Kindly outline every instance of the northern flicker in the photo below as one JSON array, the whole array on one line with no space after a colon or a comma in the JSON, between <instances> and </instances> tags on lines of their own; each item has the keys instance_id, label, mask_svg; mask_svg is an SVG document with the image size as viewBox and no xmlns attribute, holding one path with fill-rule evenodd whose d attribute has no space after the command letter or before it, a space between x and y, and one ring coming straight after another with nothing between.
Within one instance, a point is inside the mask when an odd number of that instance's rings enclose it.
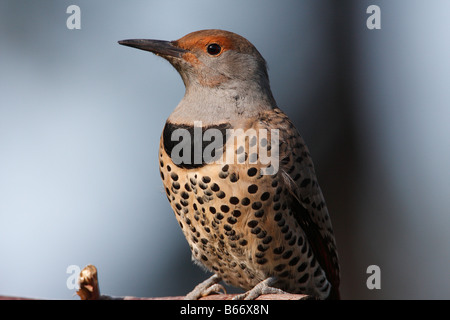
<instances>
[{"instance_id":1,"label":"northern flicker","mask_svg":"<svg viewBox=\"0 0 450 320\"><path fill-rule=\"evenodd\" d=\"M237 299L254 299L262 294L287 292L308 294L322 299L339 297L339 267L335 239L326 204L317 180L310 154L303 140L290 120L278 107L271 92L265 59L247 39L231 32L216 29L193 32L175 41L137 39L118 41L123 45L149 51L168 60L180 74L186 88L185 95L167 120L160 139L159 168L167 197L190 247L193 260L215 274L187 294L187 299L196 299L217 289L220 281L247 290Z\"/></svg>"}]
</instances>

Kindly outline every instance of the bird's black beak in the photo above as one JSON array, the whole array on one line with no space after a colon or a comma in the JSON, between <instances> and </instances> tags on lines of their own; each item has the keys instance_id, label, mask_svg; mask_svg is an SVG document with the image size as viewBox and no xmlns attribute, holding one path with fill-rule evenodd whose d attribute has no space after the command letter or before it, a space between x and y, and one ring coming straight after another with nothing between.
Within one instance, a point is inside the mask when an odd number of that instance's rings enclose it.
<instances>
[{"instance_id":1,"label":"bird's black beak","mask_svg":"<svg viewBox=\"0 0 450 320\"><path fill-rule=\"evenodd\" d=\"M167 41L158 40L138 39L131 39L125 40L118 41L119 44L132 47L143 50L148 51L160 56L165 57L175 57L180 58L183 53L187 52L187 50L181 48L174 45L173 42Z\"/></svg>"}]
</instances>

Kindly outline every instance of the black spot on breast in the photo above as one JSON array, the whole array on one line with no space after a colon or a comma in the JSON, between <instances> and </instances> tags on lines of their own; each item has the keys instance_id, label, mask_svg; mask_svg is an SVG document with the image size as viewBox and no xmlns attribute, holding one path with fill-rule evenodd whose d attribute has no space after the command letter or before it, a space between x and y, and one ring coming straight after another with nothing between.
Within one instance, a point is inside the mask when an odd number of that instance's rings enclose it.
<instances>
[{"instance_id":1,"label":"black spot on breast","mask_svg":"<svg viewBox=\"0 0 450 320\"><path fill-rule=\"evenodd\" d=\"M257 227L256 227L252 229L251 232L253 234L259 234L261 232L261 228Z\"/></svg>"},{"instance_id":2,"label":"black spot on breast","mask_svg":"<svg viewBox=\"0 0 450 320\"><path fill-rule=\"evenodd\" d=\"M177 190L180 189L180 184L177 182L173 182L172 187L173 185L173 188Z\"/></svg>"},{"instance_id":3,"label":"black spot on breast","mask_svg":"<svg viewBox=\"0 0 450 320\"><path fill-rule=\"evenodd\" d=\"M182 193L181 191L181 197L184 199L188 199L189 198L189 194L188 193L183 191Z\"/></svg>"},{"instance_id":4,"label":"black spot on breast","mask_svg":"<svg viewBox=\"0 0 450 320\"><path fill-rule=\"evenodd\" d=\"M257 246L257 250L263 252L265 252L269 247L265 245L260 244Z\"/></svg>"},{"instance_id":5,"label":"black spot on breast","mask_svg":"<svg viewBox=\"0 0 450 320\"><path fill-rule=\"evenodd\" d=\"M262 203L258 201L256 203L255 201L252 205L252 209L257 210L261 208L262 207Z\"/></svg>"},{"instance_id":6,"label":"black spot on breast","mask_svg":"<svg viewBox=\"0 0 450 320\"><path fill-rule=\"evenodd\" d=\"M266 201L268 198L269 200L270 194L269 192L264 192L261 196L261 200L264 201Z\"/></svg>"},{"instance_id":7,"label":"black spot on breast","mask_svg":"<svg viewBox=\"0 0 450 320\"><path fill-rule=\"evenodd\" d=\"M251 167L253 168L248 169L247 173L249 177L250 176L251 177L256 175L257 173L257 169L255 167Z\"/></svg>"},{"instance_id":8,"label":"black spot on breast","mask_svg":"<svg viewBox=\"0 0 450 320\"><path fill-rule=\"evenodd\" d=\"M257 234L257 238L260 239L262 239L266 237L267 233L266 231L261 231L261 232Z\"/></svg>"},{"instance_id":9,"label":"black spot on breast","mask_svg":"<svg viewBox=\"0 0 450 320\"><path fill-rule=\"evenodd\" d=\"M237 221L237 219L233 217L228 217L227 220L227 222L231 224L235 224Z\"/></svg>"},{"instance_id":10,"label":"black spot on breast","mask_svg":"<svg viewBox=\"0 0 450 320\"><path fill-rule=\"evenodd\" d=\"M284 250L284 247L282 246L280 247L276 247L278 248L273 249L273 253L278 254L282 254Z\"/></svg>"},{"instance_id":11,"label":"black spot on breast","mask_svg":"<svg viewBox=\"0 0 450 320\"><path fill-rule=\"evenodd\" d=\"M263 239L263 244L268 244L272 241L272 237L271 236L267 236L267 237Z\"/></svg>"},{"instance_id":12,"label":"black spot on breast","mask_svg":"<svg viewBox=\"0 0 450 320\"><path fill-rule=\"evenodd\" d=\"M278 272L282 271L286 266L285 264L277 264L279 265L275 266L274 270Z\"/></svg>"},{"instance_id":13,"label":"black spot on breast","mask_svg":"<svg viewBox=\"0 0 450 320\"><path fill-rule=\"evenodd\" d=\"M185 164L184 160L180 163L174 164L178 167L189 169L198 168L207 164L203 158L204 151L206 147L215 142L215 137L212 135L212 142L202 138L201 152L202 154L200 155L201 161L196 161L199 155L195 155L196 150L194 147L194 125L179 124L175 124L168 122L166 122L163 132L163 144L165 152L171 157L174 147L180 143L184 143L185 142L180 140L187 138L172 139L172 135L176 129L181 129L186 130L190 140L186 146L190 149L190 159ZM218 143L223 146L226 142L227 135L226 130L232 127L229 123L224 123L218 125L201 127L202 137L206 130L211 129L217 129L221 132L222 140ZM217 160L221 155L222 150L217 150L210 155L214 157L207 160L212 161ZM183 158L183 148L180 151L179 157Z\"/></svg>"},{"instance_id":14,"label":"black spot on breast","mask_svg":"<svg viewBox=\"0 0 450 320\"><path fill-rule=\"evenodd\" d=\"M198 197L196 198L199 204L204 204L204 199L203 201L202 197Z\"/></svg>"},{"instance_id":15,"label":"black spot on breast","mask_svg":"<svg viewBox=\"0 0 450 320\"><path fill-rule=\"evenodd\" d=\"M220 191L217 193L217 197L221 199L225 198L226 194L222 191Z\"/></svg>"},{"instance_id":16,"label":"black spot on breast","mask_svg":"<svg viewBox=\"0 0 450 320\"><path fill-rule=\"evenodd\" d=\"M183 199L181 199L180 202L184 207L187 207L189 204L189 202Z\"/></svg>"},{"instance_id":17,"label":"black spot on breast","mask_svg":"<svg viewBox=\"0 0 450 320\"><path fill-rule=\"evenodd\" d=\"M259 223L257 222L259 221L253 220L250 221L246 224L251 228L257 227L255 226Z\"/></svg>"},{"instance_id":18,"label":"black spot on breast","mask_svg":"<svg viewBox=\"0 0 450 320\"><path fill-rule=\"evenodd\" d=\"M224 215L220 213L216 213L218 214L216 216L218 220L222 220L224 217Z\"/></svg>"},{"instance_id":19,"label":"black spot on breast","mask_svg":"<svg viewBox=\"0 0 450 320\"><path fill-rule=\"evenodd\" d=\"M265 262L266 264L268 260L265 258L258 258L260 259L256 259L256 262L261 265L265 264Z\"/></svg>"},{"instance_id":20,"label":"black spot on breast","mask_svg":"<svg viewBox=\"0 0 450 320\"><path fill-rule=\"evenodd\" d=\"M255 254L254 254L256 258L262 258L266 255L265 254L264 252L255 252Z\"/></svg>"},{"instance_id":21,"label":"black spot on breast","mask_svg":"<svg viewBox=\"0 0 450 320\"><path fill-rule=\"evenodd\" d=\"M254 184L250 185L248 188L248 192L252 194L256 193L258 190L258 186Z\"/></svg>"},{"instance_id":22,"label":"black spot on breast","mask_svg":"<svg viewBox=\"0 0 450 320\"><path fill-rule=\"evenodd\" d=\"M232 215L233 216L237 218L241 215L241 211L237 210L233 210Z\"/></svg>"},{"instance_id":23,"label":"black spot on breast","mask_svg":"<svg viewBox=\"0 0 450 320\"><path fill-rule=\"evenodd\" d=\"M263 217L264 213L264 210L262 209L257 211L254 213L255 218L256 217L259 218Z\"/></svg>"},{"instance_id":24,"label":"black spot on breast","mask_svg":"<svg viewBox=\"0 0 450 320\"><path fill-rule=\"evenodd\" d=\"M227 172L222 171L219 173L219 177L222 179L226 179L227 178L229 173Z\"/></svg>"},{"instance_id":25,"label":"black spot on breast","mask_svg":"<svg viewBox=\"0 0 450 320\"><path fill-rule=\"evenodd\" d=\"M239 179L238 175L237 174L233 172L233 173L230 174L230 181L233 182L233 183L238 181Z\"/></svg>"}]
</instances>

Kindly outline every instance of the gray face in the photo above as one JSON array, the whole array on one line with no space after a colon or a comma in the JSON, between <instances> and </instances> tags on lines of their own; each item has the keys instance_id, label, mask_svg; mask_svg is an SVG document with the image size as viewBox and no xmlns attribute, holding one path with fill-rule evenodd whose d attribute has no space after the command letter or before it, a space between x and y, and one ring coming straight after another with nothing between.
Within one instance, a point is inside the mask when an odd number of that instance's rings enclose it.
<instances>
[{"instance_id":1,"label":"gray face","mask_svg":"<svg viewBox=\"0 0 450 320\"><path fill-rule=\"evenodd\" d=\"M186 93L179 105L171 116L172 120L182 122L199 119L212 123L220 116L225 119L232 121L256 114L262 110L274 107L275 103L270 88L265 60L253 45L246 39L236 34L221 30L202 30L187 35L176 41L146 40L141 39L121 41L118 43L151 52L166 59L174 66L181 76L186 88Z\"/></svg>"},{"instance_id":2,"label":"gray face","mask_svg":"<svg viewBox=\"0 0 450 320\"><path fill-rule=\"evenodd\" d=\"M261 78L267 78L267 74L265 62L262 57L249 53L243 53L232 50L226 50L224 53L217 57L212 56L202 53L199 54L198 58L204 65L207 70L216 75L222 75L229 79L245 81L261 81Z\"/></svg>"},{"instance_id":3,"label":"gray face","mask_svg":"<svg viewBox=\"0 0 450 320\"><path fill-rule=\"evenodd\" d=\"M204 30L189 34L181 39L175 41L147 40L143 39L125 40L119 42L120 44L129 46L148 51L167 59L178 71L184 80L186 87L193 84L211 87L216 87L224 84L230 81L236 85L242 81L247 81L259 83L265 87L268 82L268 78L266 64L263 58L254 46L246 39L236 34L220 30Z\"/></svg>"},{"instance_id":4,"label":"gray face","mask_svg":"<svg viewBox=\"0 0 450 320\"><path fill-rule=\"evenodd\" d=\"M226 88L242 86L247 86L251 83L259 86L266 90L269 86L269 81L265 61L255 48L253 52L241 52L235 49L225 49L218 43L212 43L213 47L222 50L219 54L210 54L207 49L195 47L189 50L180 57L164 56L177 70L180 74L188 90L190 86L201 86L213 88Z\"/></svg>"}]
</instances>

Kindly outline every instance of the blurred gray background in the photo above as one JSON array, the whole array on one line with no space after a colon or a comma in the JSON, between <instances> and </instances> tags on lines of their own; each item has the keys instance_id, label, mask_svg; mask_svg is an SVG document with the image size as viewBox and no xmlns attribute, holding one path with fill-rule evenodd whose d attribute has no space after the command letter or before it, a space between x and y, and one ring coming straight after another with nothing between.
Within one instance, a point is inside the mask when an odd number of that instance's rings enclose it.
<instances>
[{"instance_id":1,"label":"blurred gray background","mask_svg":"<svg viewBox=\"0 0 450 320\"><path fill-rule=\"evenodd\" d=\"M67 289L68 266L92 264L98 266L101 291L111 295L160 296L183 295L209 275L191 262L189 248L169 206L160 181L157 156L159 137L167 117L185 93L178 73L164 60L146 52L119 46L117 40L133 38L177 39L192 31L208 28L221 28L244 35L256 46L268 62L273 93L279 105L292 119L310 147L335 230L342 270L342 298L350 299L450 299L450 223L450 36L450 1L362 1L260 1L109 1L103 0L49 1L2 0L0 8L0 295L61 299L73 299L74 290ZM366 7L375 3L381 7L381 30L368 30ZM81 7L81 30L68 30L66 9L71 3ZM381 290L369 290L366 285L368 265L378 265L381 270Z\"/></svg>"}]
</instances>

